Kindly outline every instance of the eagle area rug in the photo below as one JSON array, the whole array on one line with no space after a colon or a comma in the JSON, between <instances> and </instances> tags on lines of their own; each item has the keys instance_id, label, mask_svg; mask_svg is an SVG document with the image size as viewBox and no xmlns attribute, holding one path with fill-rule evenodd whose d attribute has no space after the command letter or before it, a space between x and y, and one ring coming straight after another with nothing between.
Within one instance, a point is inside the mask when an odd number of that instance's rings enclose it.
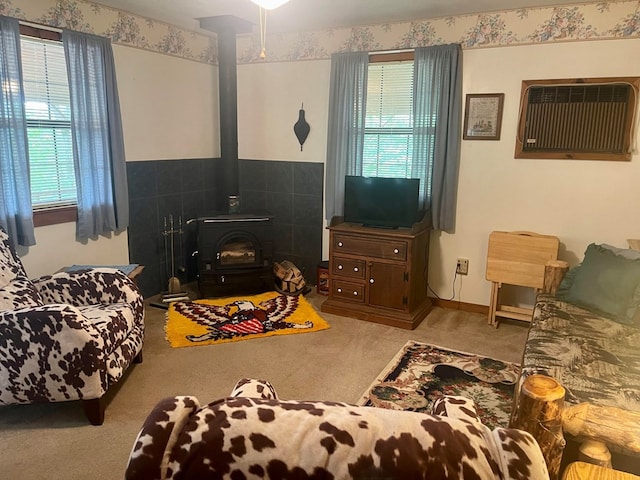
<instances>
[{"instance_id":1,"label":"eagle area rug","mask_svg":"<svg viewBox=\"0 0 640 480\"><path fill-rule=\"evenodd\" d=\"M312 332L328 329L329 325L314 309L302 295L285 295L275 292L268 292L261 295L198 300L187 302L172 302L168 308L165 329L166 337L172 347L181 347L216 344L269 336Z\"/></svg>"},{"instance_id":2,"label":"eagle area rug","mask_svg":"<svg viewBox=\"0 0 640 480\"><path fill-rule=\"evenodd\" d=\"M434 401L445 395L459 395L472 399L475 403L478 414L483 423L491 428L508 426L515 385L519 377L520 369L518 365L476 355L449 350L409 340L389 363L361 398L357 404L400 410L430 412Z\"/></svg>"}]
</instances>

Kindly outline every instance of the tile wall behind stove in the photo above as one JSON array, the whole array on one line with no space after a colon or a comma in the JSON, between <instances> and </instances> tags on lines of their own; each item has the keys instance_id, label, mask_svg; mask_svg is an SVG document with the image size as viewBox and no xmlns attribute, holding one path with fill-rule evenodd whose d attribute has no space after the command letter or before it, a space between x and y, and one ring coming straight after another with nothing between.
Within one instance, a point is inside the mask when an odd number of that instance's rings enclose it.
<instances>
[{"instance_id":1,"label":"tile wall behind stove","mask_svg":"<svg viewBox=\"0 0 640 480\"><path fill-rule=\"evenodd\" d=\"M242 209L268 209L274 216L274 261L291 260L303 273L307 282L315 285L317 265L322 259L323 213L323 187L324 163L274 161L240 160L240 192Z\"/></svg>"},{"instance_id":2,"label":"tile wall behind stove","mask_svg":"<svg viewBox=\"0 0 640 480\"><path fill-rule=\"evenodd\" d=\"M216 180L221 178L221 159L189 159L127 162L130 207L129 250L130 262L145 265L145 270L138 281L145 298L166 290L171 271L171 257L164 254L170 250L170 235L162 235L165 230L164 221L173 215L175 226L181 217L184 234L174 236L174 264L176 274L183 284L197 279L196 259L192 255L197 249L195 223L187 224L187 220L210 214L225 207L218 206ZM323 210L323 183L324 167L323 163L250 160L239 160L241 208L244 211L268 209L274 216L274 260L292 260L303 272L308 282L315 284L317 263L322 260Z\"/></svg>"}]
</instances>

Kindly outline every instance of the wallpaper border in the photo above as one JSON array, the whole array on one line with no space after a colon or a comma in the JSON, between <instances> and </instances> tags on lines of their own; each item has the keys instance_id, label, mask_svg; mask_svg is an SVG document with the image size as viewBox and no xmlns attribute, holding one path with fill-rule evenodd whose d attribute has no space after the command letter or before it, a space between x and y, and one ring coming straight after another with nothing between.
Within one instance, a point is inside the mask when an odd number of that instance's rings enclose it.
<instances>
[{"instance_id":1,"label":"wallpaper border","mask_svg":"<svg viewBox=\"0 0 640 480\"><path fill-rule=\"evenodd\" d=\"M470 15L464 15L385 24L287 34L268 35L266 40L267 58L260 60L259 33L239 35L237 40L238 64L244 64L328 59L333 52L391 50L452 43L460 43L464 49L469 49L566 42L640 37L640 1L609 1L541 8L530 8ZM209 64L217 64L217 47L215 34L208 35L100 5L86 0L0 0L0 14L36 23L109 37L114 44L129 46Z\"/></svg>"}]
</instances>

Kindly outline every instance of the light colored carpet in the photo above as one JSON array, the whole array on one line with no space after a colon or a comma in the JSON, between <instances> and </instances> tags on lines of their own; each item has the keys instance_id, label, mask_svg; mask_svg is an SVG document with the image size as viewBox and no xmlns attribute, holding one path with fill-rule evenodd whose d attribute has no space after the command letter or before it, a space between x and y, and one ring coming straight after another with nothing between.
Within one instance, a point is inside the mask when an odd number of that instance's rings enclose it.
<instances>
[{"instance_id":1,"label":"light colored carpet","mask_svg":"<svg viewBox=\"0 0 640 480\"><path fill-rule=\"evenodd\" d=\"M486 316L435 308L415 331L409 331L327 314L321 314L332 325L330 329L305 335L287 335L195 348L172 349L164 338L165 310L147 306L144 363L132 367L122 381L109 392L105 423L99 427L88 425L80 402L0 407L0 477L15 479L110 479L123 477L129 453L141 424L155 404L163 397L188 394L197 396L201 403L207 403L228 395L237 380L245 376L269 380L283 399L329 400L355 403L388 362L409 339L513 362L520 362L528 328L528 324L503 322L497 330L487 324ZM325 297L312 293L306 297L318 309Z\"/></svg>"}]
</instances>

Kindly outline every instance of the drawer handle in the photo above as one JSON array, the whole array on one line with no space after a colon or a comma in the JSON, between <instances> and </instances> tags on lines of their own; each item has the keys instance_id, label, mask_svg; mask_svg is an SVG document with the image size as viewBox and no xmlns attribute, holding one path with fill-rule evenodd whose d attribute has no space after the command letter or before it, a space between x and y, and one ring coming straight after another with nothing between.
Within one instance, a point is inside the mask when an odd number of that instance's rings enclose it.
<instances>
[{"instance_id":1,"label":"drawer handle","mask_svg":"<svg viewBox=\"0 0 640 480\"><path fill-rule=\"evenodd\" d=\"M343 243L342 242L338 242L338 247L342 247L343 245Z\"/></svg>"},{"instance_id":2,"label":"drawer handle","mask_svg":"<svg viewBox=\"0 0 640 480\"><path fill-rule=\"evenodd\" d=\"M354 296L358 296L358 292L356 291L354 291L353 294Z\"/></svg>"},{"instance_id":3,"label":"drawer handle","mask_svg":"<svg viewBox=\"0 0 640 480\"><path fill-rule=\"evenodd\" d=\"M337 291L338 293L342 293L342 289L340 288L338 288Z\"/></svg>"},{"instance_id":4,"label":"drawer handle","mask_svg":"<svg viewBox=\"0 0 640 480\"><path fill-rule=\"evenodd\" d=\"M370 284L374 284L374 280L372 277L369 281Z\"/></svg>"},{"instance_id":5,"label":"drawer handle","mask_svg":"<svg viewBox=\"0 0 640 480\"><path fill-rule=\"evenodd\" d=\"M342 270L343 268L344 267L340 264L339 266L338 264L338 270Z\"/></svg>"},{"instance_id":6,"label":"drawer handle","mask_svg":"<svg viewBox=\"0 0 640 480\"><path fill-rule=\"evenodd\" d=\"M399 253L399 249L395 248L393 252L395 253L393 254L398 254Z\"/></svg>"},{"instance_id":7,"label":"drawer handle","mask_svg":"<svg viewBox=\"0 0 640 480\"><path fill-rule=\"evenodd\" d=\"M353 268L354 272L358 272L359 271L358 267L354 267L354 270Z\"/></svg>"}]
</instances>

